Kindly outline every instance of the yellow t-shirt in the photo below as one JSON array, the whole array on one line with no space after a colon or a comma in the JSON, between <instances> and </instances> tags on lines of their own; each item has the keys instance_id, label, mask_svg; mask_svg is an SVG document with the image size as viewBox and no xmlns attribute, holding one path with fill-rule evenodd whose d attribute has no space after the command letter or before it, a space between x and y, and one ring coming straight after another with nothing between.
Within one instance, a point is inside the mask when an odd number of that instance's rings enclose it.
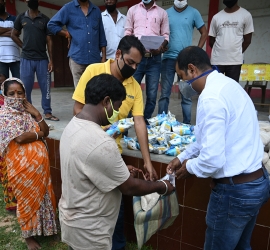
<instances>
[{"instance_id":1,"label":"yellow t-shirt","mask_svg":"<svg viewBox=\"0 0 270 250\"><path fill-rule=\"evenodd\" d=\"M118 118L119 120L127 117L131 110L133 116L143 116L143 106L144 108L143 100L142 91L140 86L136 80L132 77L124 80L123 85L126 90L126 98L123 102L119 110L119 114ZM111 74L110 65L114 60L110 59L104 63L90 64L86 69L82 75L79 81L74 93L72 97L75 101L85 104L85 91L86 85L91 78L100 74L104 73ZM119 143L121 138L120 135L117 139L117 143L120 151L122 154L122 149L120 143Z\"/></svg>"}]
</instances>

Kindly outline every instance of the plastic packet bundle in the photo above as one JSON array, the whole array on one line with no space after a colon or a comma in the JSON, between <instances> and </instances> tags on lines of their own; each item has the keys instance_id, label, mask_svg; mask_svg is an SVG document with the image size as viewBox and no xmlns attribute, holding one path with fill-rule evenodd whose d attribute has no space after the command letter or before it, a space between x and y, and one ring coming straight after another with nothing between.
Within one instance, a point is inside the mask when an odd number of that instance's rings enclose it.
<instances>
[{"instance_id":1,"label":"plastic packet bundle","mask_svg":"<svg viewBox=\"0 0 270 250\"><path fill-rule=\"evenodd\" d=\"M167 144L167 142L165 134L161 134L160 136L156 137L156 140L159 145Z\"/></svg>"},{"instance_id":2,"label":"plastic packet bundle","mask_svg":"<svg viewBox=\"0 0 270 250\"><path fill-rule=\"evenodd\" d=\"M156 126L161 125L162 122L166 120L167 120L167 116L164 111L162 114L159 114L155 117L153 117L149 119L147 119L149 124L153 126Z\"/></svg>"},{"instance_id":3,"label":"plastic packet bundle","mask_svg":"<svg viewBox=\"0 0 270 250\"><path fill-rule=\"evenodd\" d=\"M171 123L167 121L163 121L160 127L160 130L158 130L162 133L167 132L171 132Z\"/></svg>"},{"instance_id":4,"label":"plastic packet bundle","mask_svg":"<svg viewBox=\"0 0 270 250\"><path fill-rule=\"evenodd\" d=\"M106 132L107 133L111 136L116 132L118 134L125 132L133 126L134 124L133 118L126 118L122 119L112 124Z\"/></svg>"},{"instance_id":5,"label":"plastic packet bundle","mask_svg":"<svg viewBox=\"0 0 270 250\"><path fill-rule=\"evenodd\" d=\"M153 147L153 153L158 154L164 154L168 149L169 148L165 145L154 144Z\"/></svg>"},{"instance_id":6,"label":"plastic packet bundle","mask_svg":"<svg viewBox=\"0 0 270 250\"><path fill-rule=\"evenodd\" d=\"M176 156L178 155L186 149L186 147L184 146L172 146L164 153L167 155L172 156Z\"/></svg>"},{"instance_id":7,"label":"plastic packet bundle","mask_svg":"<svg viewBox=\"0 0 270 250\"><path fill-rule=\"evenodd\" d=\"M182 138L180 137L173 139L169 141L169 144L172 146L177 146L182 144Z\"/></svg>"},{"instance_id":8,"label":"plastic packet bundle","mask_svg":"<svg viewBox=\"0 0 270 250\"><path fill-rule=\"evenodd\" d=\"M196 139L195 135L188 135L186 136L182 136L181 139L183 144L188 144L192 143L196 141Z\"/></svg>"},{"instance_id":9,"label":"plastic packet bundle","mask_svg":"<svg viewBox=\"0 0 270 250\"><path fill-rule=\"evenodd\" d=\"M173 132L174 132L182 136L183 135L189 135L193 134L194 128L194 126L191 126L191 125L177 122L173 124L172 127Z\"/></svg>"},{"instance_id":10,"label":"plastic packet bundle","mask_svg":"<svg viewBox=\"0 0 270 250\"><path fill-rule=\"evenodd\" d=\"M148 139L149 143L153 144L157 143L156 142L157 135L155 134L148 134Z\"/></svg>"}]
</instances>

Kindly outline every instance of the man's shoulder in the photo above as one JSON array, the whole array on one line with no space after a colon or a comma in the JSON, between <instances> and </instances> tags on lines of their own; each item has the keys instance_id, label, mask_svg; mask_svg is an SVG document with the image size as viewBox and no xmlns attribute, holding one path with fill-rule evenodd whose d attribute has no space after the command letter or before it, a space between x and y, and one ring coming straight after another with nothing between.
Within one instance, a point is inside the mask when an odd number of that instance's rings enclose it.
<instances>
[{"instance_id":1,"label":"man's shoulder","mask_svg":"<svg viewBox=\"0 0 270 250\"><path fill-rule=\"evenodd\" d=\"M50 19L49 17L44 14L40 12L40 16L47 21L51 20Z\"/></svg>"},{"instance_id":2,"label":"man's shoulder","mask_svg":"<svg viewBox=\"0 0 270 250\"><path fill-rule=\"evenodd\" d=\"M238 11L243 15L252 16L250 12L244 8L240 7Z\"/></svg>"},{"instance_id":3,"label":"man's shoulder","mask_svg":"<svg viewBox=\"0 0 270 250\"><path fill-rule=\"evenodd\" d=\"M156 4L155 6L159 11L167 14L167 11L165 10L161 7Z\"/></svg>"}]
</instances>

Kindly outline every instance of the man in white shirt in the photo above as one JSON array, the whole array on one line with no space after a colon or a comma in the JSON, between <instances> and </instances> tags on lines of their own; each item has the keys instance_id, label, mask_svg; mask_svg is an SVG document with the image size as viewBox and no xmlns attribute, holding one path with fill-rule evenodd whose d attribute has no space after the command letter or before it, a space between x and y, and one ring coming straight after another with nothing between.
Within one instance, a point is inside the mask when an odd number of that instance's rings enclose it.
<instances>
[{"instance_id":1,"label":"man in white shirt","mask_svg":"<svg viewBox=\"0 0 270 250\"><path fill-rule=\"evenodd\" d=\"M225 73L225 75L233 79L238 82L240 76L241 68L243 61L243 54L251 43L252 34L254 31L252 16L248 11L241 7L237 4L238 0L223 0L224 5L226 5L226 8L215 15L212 20L210 25L209 32L209 44L212 49L211 60L211 65L217 65L221 73Z\"/></svg>"},{"instance_id":2,"label":"man in white shirt","mask_svg":"<svg viewBox=\"0 0 270 250\"><path fill-rule=\"evenodd\" d=\"M117 0L105 0L105 4L106 10L101 14L105 33L107 42L106 53L106 59L115 59L115 54L119 43L121 39L124 35L124 28L126 20L126 16L120 13L120 11L116 9Z\"/></svg>"},{"instance_id":3,"label":"man in white shirt","mask_svg":"<svg viewBox=\"0 0 270 250\"><path fill-rule=\"evenodd\" d=\"M205 51L198 47L192 46L181 51L177 57L176 71L179 76L186 84L183 88L183 94L200 94L197 106L196 125L195 130L196 142L170 162L166 169L168 173L176 172L177 179L183 179L195 174L199 178L212 177L212 191L207 210L206 220L207 226L204 249L211 250L250 249L250 240L259 210L262 205L269 198L269 184L268 173L262 165L263 147L259 134L259 127L253 103L247 94L237 82L217 71L212 69L209 58Z\"/></svg>"}]
</instances>

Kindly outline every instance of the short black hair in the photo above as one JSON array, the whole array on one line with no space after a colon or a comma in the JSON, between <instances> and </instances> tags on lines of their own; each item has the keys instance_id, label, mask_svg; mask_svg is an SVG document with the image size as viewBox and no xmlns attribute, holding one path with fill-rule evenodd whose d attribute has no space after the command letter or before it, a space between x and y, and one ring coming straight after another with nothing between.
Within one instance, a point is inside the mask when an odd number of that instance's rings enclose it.
<instances>
[{"instance_id":1,"label":"short black hair","mask_svg":"<svg viewBox=\"0 0 270 250\"><path fill-rule=\"evenodd\" d=\"M4 86L4 95L7 96L8 89L10 85L16 83L22 86L22 88L25 95L25 89L23 85L19 82L15 80L7 80L9 81L5 81Z\"/></svg>"},{"instance_id":2,"label":"short black hair","mask_svg":"<svg viewBox=\"0 0 270 250\"><path fill-rule=\"evenodd\" d=\"M120 41L117 49L121 50L122 52L122 54L128 54L131 48L133 47L137 49L140 53L143 58L145 51L145 49L143 45L138 38L133 35L126 35L128 36L124 36Z\"/></svg>"},{"instance_id":3,"label":"short black hair","mask_svg":"<svg viewBox=\"0 0 270 250\"><path fill-rule=\"evenodd\" d=\"M102 101L106 96L109 96L112 102L123 100L126 98L126 91L123 85L118 79L113 76L109 74L101 74L96 76L95 76L91 79L88 82L85 89L85 104L91 104L96 105Z\"/></svg>"},{"instance_id":4,"label":"short black hair","mask_svg":"<svg viewBox=\"0 0 270 250\"><path fill-rule=\"evenodd\" d=\"M208 69L211 65L210 60L208 55L204 50L197 46L189 46L184 49L179 53L177 59L178 67L181 71L182 69L187 75L188 64L192 64L198 68L199 70L204 71Z\"/></svg>"}]
</instances>

